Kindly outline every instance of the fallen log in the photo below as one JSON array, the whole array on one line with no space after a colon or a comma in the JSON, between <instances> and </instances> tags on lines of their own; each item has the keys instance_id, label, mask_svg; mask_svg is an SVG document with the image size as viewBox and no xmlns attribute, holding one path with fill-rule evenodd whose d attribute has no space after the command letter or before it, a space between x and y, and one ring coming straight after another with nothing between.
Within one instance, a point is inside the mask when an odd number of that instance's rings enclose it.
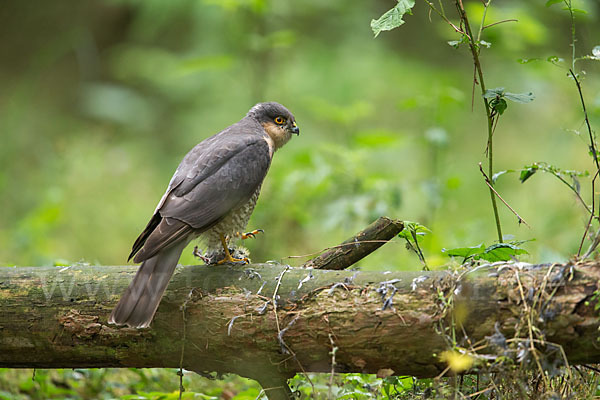
<instances>
[{"instance_id":1,"label":"fallen log","mask_svg":"<svg viewBox=\"0 0 600 400\"><path fill-rule=\"evenodd\" d=\"M140 330L106 325L107 317L137 269L131 266L12 267L0 268L0 368L180 367L197 372L234 373L258 380L271 398L287 398L290 394L285 380L300 372L331 372L331 348L335 347L335 372L360 372L433 377L449 369L439 354L453 347L469 351L468 343L488 343L482 352L489 358L502 340L523 338L539 348L542 356L544 342L561 346L570 364L600 363L600 348L597 344L600 264L594 263L545 265L495 264L476 267L470 270L421 272L379 272L314 270L269 264L178 267L159 308L151 328Z\"/></svg>"}]
</instances>

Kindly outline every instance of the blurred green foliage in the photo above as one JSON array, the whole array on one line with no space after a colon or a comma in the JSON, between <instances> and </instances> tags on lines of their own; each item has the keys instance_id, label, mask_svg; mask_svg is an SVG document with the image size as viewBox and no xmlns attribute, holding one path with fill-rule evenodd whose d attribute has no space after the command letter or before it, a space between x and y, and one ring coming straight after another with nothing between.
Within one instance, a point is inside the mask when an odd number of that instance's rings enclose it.
<instances>
[{"instance_id":1,"label":"blurred green foliage","mask_svg":"<svg viewBox=\"0 0 600 400\"><path fill-rule=\"evenodd\" d=\"M0 31L7 40L0 50L0 75L4 84L0 99L1 165L0 263L7 265L48 265L57 259L106 264L122 264L133 240L146 223L181 157L196 143L241 118L250 106L261 100L279 100L295 113L303 133L277 154L250 226L264 228L267 234L247 243L256 262L272 259L290 262L287 256L310 253L341 241L380 215L420 221L433 231L423 242L432 267L446 261L439 250L493 240L491 213L476 165L483 159L485 127L477 100L471 112L472 70L467 52L445 44L457 36L440 20L427 21L427 11L420 2L401 30L386 32L373 41L368 19L386 10L387 2L346 6L343 1L287 3L261 0L142 2L132 1L69 1L38 7L14 1L5 2ZM581 115L573 87L562 69L542 61L520 65L516 59L569 55L569 21L564 11L539 4L510 1L490 8L489 21L518 17L519 23L504 23L484 32L484 38L493 45L482 54L489 84L508 87L517 92L534 92L537 100L526 106L514 106L498 127L497 170L513 169L536 162L549 162L566 169L589 170L584 140L572 132L581 129ZM499 182L499 190L533 228L520 227L506 209L502 210L507 232L520 239L538 238L528 245L532 261L564 259L576 250L584 216L570 194L549 178L542 178L522 186L506 179ZM400 245L389 245L360 264L368 268L419 268L419 262ZM596 4L588 1L586 14L578 15L578 50L589 53L599 37ZM584 84L593 119L598 122L600 105L598 66L589 61ZM481 7L474 1L468 5L475 18ZM196 262L188 250L181 262Z\"/></svg>"},{"instance_id":2,"label":"blurred green foliage","mask_svg":"<svg viewBox=\"0 0 600 400\"><path fill-rule=\"evenodd\" d=\"M120 369L108 368L103 369L48 370L17 370L0 369L0 400L95 399L148 400L179 400L179 380L176 369ZM326 374L309 374L305 376L298 375L290 381L290 388L301 398L306 398L314 394L321 396L331 391L333 398L350 399L380 398L384 396L391 398L411 398L413 394L422 393L432 386L432 379L424 379L417 381L411 377L396 377L378 378L373 375L363 374L347 374L331 376ZM232 375L226 375L217 380L185 371L183 379L185 390L182 394L182 399L199 399L206 400L229 399L245 400L266 399L261 387L255 381Z\"/></svg>"},{"instance_id":3,"label":"blurred green foliage","mask_svg":"<svg viewBox=\"0 0 600 400\"><path fill-rule=\"evenodd\" d=\"M276 155L249 228L263 228L266 234L246 243L254 261L278 260L298 265L302 260L285 257L312 253L347 238L380 215L420 222L432 231L418 241L431 268L448 262L441 249L473 246L495 240L488 190L477 167L485 157L485 120L479 99L472 100L473 67L466 49L447 44L460 39L441 19L429 17L425 3L417 2L401 29L382 33L375 41L369 24L395 5L391 0L363 2L300 0L285 2L270 0L97 0L42 3L4 0L0 17L0 81L0 265L49 265L81 261L102 264L124 264L132 243L150 217L180 159L193 145L241 118L256 101L281 101L295 114L302 133ZM492 45L481 53L489 87L506 87L517 93L535 93L536 100L526 105L512 104L496 130L495 170L516 170L534 163L547 163L565 170L584 171L594 168L589 158L578 95L559 58L570 59L570 18L560 7L546 7L544 1L507 0L492 6L487 21L518 19L484 31L483 39ZM499 179L496 188L532 227L522 226L507 208L500 209L505 232L519 240L537 239L524 244L531 262L560 261L576 252L586 219L585 211L566 187L547 173L522 185L516 176ZM109 370L65 372L50 386L54 372L40 372L31 383L14 371L0 371L0 398L96 398ZM365 269L421 269L421 262L398 239L358 264ZM576 6L587 11L576 15L578 56L589 54L600 42L599 5L594 0L578 1ZM152 370L123 375L124 392L108 392L106 399L128 393L177 390L176 379ZM584 61L584 90L593 127L600 126L600 62ZM258 385L234 378L237 393L250 390L249 398L257 398ZM481 19L481 2L471 0L466 6L474 21ZM582 197L589 198L590 177L580 177ZM185 251L181 263L196 263L190 249ZM201 392L211 396L211 388L203 384ZM217 386L222 393L228 382Z\"/></svg>"}]
</instances>

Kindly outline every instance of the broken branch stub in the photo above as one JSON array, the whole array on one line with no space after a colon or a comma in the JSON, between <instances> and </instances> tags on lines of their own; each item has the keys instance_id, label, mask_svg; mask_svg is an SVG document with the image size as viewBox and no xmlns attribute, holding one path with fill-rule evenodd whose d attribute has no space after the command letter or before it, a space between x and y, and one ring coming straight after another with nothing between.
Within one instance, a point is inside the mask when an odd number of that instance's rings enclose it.
<instances>
[{"instance_id":1,"label":"broken branch stub","mask_svg":"<svg viewBox=\"0 0 600 400\"><path fill-rule=\"evenodd\" d=\"M404 226L402 221L391 219L387 217L381 217L359 232L339 245L334 246L318 256L304 263L301 267L318 269L341 270L349 267L376 250L383 245L391 240L403 230Z\"/></svg>"}]
</instances>

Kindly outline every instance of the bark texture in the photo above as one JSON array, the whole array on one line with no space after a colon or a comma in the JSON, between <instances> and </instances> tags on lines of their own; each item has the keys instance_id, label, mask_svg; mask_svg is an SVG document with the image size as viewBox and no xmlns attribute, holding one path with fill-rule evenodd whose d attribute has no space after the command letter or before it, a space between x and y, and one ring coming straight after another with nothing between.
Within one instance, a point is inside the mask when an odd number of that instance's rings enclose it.
<instances>
[{"instance_id":1,"label":"bark texture","mask_svg":"<svg viewBox=\"0 0 600 400\"><path fill-rule=\"evenodd\" d=\"M55 368L118 367L179 367L198 372L231 372L258 380L266 389L274 387L271 398L285 398L290 394L284 380L301 371L330 372L332 343L337 347L335 371L375 373L391 369L396 375L436 376L448 366L438 357L448 346L449 329L454 327L458 345L466 340L488 342L494 337L529 336L524 321L533 317L536 335L543 335L544 340L562 345L571 364L599 363L597 293L600 276L600 263L573 265L488 265L466 272L365 272L298 269L281 265L211 266L178 267L150 329L139 330L106 325L107 317L136 271L136 267L122 266L21 267L0 268L0 367Z\"/></svg>"}]
</instances>

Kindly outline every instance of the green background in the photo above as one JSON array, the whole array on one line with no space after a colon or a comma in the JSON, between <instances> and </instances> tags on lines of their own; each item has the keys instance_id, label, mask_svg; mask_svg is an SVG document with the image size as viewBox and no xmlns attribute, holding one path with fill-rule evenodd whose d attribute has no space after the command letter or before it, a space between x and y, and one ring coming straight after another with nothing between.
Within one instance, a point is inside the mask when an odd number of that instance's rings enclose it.
<instances>
[{"instance_id":1,"label":"green background","mask_svg":"<svg viewBox=\"0 0 600 400\"><path fill-rule=\"evenodd\" d=\"M302 133L277 153L249 227L265 229L265 234L246 242L256 263L272 260L298 265L307 258L287 258L315 252L344 240L381 215L419 222L432 229L422 244L429 264L437 268L450 261L440 249L493 243L496 238L488 192L477 165L485 160L486 122L478 87L472 90L473 66L468 50L447 45L460 37L420 1L402 27L374 38L369 23L395 5L394 1L145 0L73 1L46 2L2 1L0 18L0 265L46 265L82 262L107 265L124 264L133 241L146 224L182 156L198 142L240 119L258 101L280 101L294 113ZM510 18L519 19L485 30L482 38L492 45L481 53L488 88L504 87L511 92L534 92L536 100L526 105L510 103L495 132L495 170L518 169L533 162L547 162L563 169L593 170L578 94L567 73L571 55L570 16L558 5L546 7L544 1L504 1L492 4L487 23ZM536 239L524 245L530 254L522 259L532 262L562 261L576 253L588 216L569 190L553 176L538 174L522 185L515 173L500 177L496 189L531 226L524 226L500 203L504 233L518 240ZM599 5L594 1L578 1L575 5L588 13L576 13L577 56L588 55L600 42ZM398 238L358 264L364 269L420 269L419 261ZM600 126L600 61L583 61L583 88L593 127ZM465 3L473 21L480 21L483 8L478 0ZM582 197L590 199L590 177L581 179ZM184 252L181 263L196 263L189 249ZM557 65L543 60L553 56L566 60ZM448 14L455 17L455 10L447 3ZM542 59L523 64L518 59Z\"/></svg>"}]
</instances>

